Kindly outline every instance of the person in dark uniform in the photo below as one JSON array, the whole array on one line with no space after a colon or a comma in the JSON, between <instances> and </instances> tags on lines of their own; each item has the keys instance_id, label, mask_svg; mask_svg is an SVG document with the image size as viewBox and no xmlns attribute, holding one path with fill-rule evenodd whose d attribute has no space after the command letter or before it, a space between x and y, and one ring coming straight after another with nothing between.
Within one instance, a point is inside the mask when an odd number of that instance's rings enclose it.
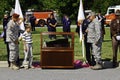
<instances>
[{"instance_id":1,"label":"person in dark uniform","mask_svg":"<svg viewBox=\"0 0 120 80\"><path fill-rule=\"evenodd\" d=\"M3 20L3 26L4 36L3 37L5 45L6 43L7 55L8 67L10 67L9 54L9 47L7 42L6 41L6 32L7 24L9 20L9 18L7 14L5 14Z\"/></svg>"},{"instance_id":2,"label":"person in dark uniform","mask_svg":"<svg viewBox=\"0 0 120 80\"><path fill-rule=\"evenodd\" d=\"M35 31L35 23L36 19L35 16L32 15L30 18L30 22L32 27L32 31Z\"/></svg>"},{"instance_id":3,"label":"person in dark uniform","mask_svg":"<svg viewBox=\"0 0 120 80\"><path fill-rule=\"evenodd\" d=\"M57 22L54 17L53 13L51 14L50 15L50 16L47 20L48 33L49 32L56 32L56 28ZM49 35L49 38L51 39L55 38L53 39L56 39L56 35Z\"/></svg>"},{"instance_id":4,"label":"person in dark uniform","mask_svg":"<svg viewBox=\"0 0 120 80\"><path fill-rule=\"evenodd\" d=\"M82 23L82 21L79 21L75 23L77 24L76 31L75 31L78 35L79 37L80 33L80 26Z\"/></svg>"},{"instance_id":5,"label":"person in dark uniform","mask_svg":"<svg viewBox=\"0 0 120 80\"><path fill-rule=\"evenodd\" d=\"M91 21L90 22L89 16L89 14L86 19L83 21L82 26L82 32L84 36L84 40L86 53L86 59L88 63L90 66L94 66L95 64L94 57L91 53L92 48L92 44L87 42L87 31L86 33L87 28Z\"/></svg>"},{"instance_id":6,"label":"person in dark uniform","mask_svg":"<svg viewBox=\"0 0 120 80\"><path fill-rule=\"evenodd\" d=\"M63 32L71 32L70 25L71 25L71 21L67 15L64 15L62 22L63 24ZM64 35L65 38L67 38L71 36Z\"/></svg>"},{"instance_id":7,"label":"person in dark uniform","mask_svg":"<svg viewBox=\"0 0 120 80\"><path fill-rule=\"evenodd\" d=\"M116 14L116 19L112 20L110 25L110 29L112 41L113 57L113 67L117 67L117 54L118 48L120 45L120 10L117 10L115 14Z\"/></svg>"}]
</instances>

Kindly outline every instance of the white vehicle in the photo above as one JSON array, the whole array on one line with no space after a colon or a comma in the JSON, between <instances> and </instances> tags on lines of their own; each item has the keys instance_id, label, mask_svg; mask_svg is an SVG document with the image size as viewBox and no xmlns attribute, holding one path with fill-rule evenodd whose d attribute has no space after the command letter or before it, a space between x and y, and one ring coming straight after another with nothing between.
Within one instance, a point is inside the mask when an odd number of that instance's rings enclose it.
<instances>
[{"instance_id":1,"label":"white vehicle","mask_svg":"<svg viewBox=\"0 0 120 80\"><path fill-rule=\"evenodd\" d=\"M112 6L108 7L106 15L108 15L112 13L113 13L117 12L115 11L119 9L120 11L120 5L115 5L117 6Z\"/></svg>"},{"instance_id":2,"label":"white vehicle","mask_svg":"<svg viewBox=\"0 0 120 80\"><path fill-rule=\"evenodd\" d=\"M115 5L117 6L112 6L108 7L107 12L105 16L106 20L105 21L106 25L110 25L111 21L116 18L115 13L119 8L120 11L120 5Z\"/></svg>"}]
</instances>

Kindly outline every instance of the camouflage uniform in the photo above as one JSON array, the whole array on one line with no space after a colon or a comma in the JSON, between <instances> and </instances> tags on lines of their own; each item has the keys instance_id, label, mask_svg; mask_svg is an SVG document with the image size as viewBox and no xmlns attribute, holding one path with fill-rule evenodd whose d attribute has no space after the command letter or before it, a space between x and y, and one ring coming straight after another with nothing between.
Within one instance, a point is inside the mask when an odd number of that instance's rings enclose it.
<instances>
[{"instance_id":1,"label":"camouflage uniform","mask_svg":"<svg viewBox=\"0 0 120 80\"><path fill-rule=\"evenodd\" d=\"M88 29L87 42L92 44L92 53L95 59L96 63L101 63L101 44L102 46L101 42L102 44L101 33L101 27L99 22L96 18L94 19L93 20L88 26L87 31Z\"/></svg>"},{"instance_id":2,"label":"camouflage uniform","mask_svg":"<svg viewBox=\"0 0 120 80\"><path fill-rule=\"evenodd\" d=\"M10 62L16 62L19 55L19 51L18 42L17 44L14 42L18 41L19 29L19 27L17 23L12 20L10 20L7 25L6 36L6 43L7 41L9 46L10 52L10 59L9 57Z\"/></svg>"}]
</instances>

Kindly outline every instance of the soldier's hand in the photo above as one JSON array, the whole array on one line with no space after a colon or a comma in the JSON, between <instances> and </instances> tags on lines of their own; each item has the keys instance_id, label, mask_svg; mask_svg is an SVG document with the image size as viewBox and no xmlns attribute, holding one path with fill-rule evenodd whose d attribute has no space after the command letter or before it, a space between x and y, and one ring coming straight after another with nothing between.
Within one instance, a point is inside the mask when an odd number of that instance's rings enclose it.
<instances>
[{"instance_id":1,"label":"soldier's hand","mask_svg":"<svg viewBox=\"0 0 120 80\"><path fill-rule=\"evenodd\" d=\"M15 40L14 43L17 44L19 43L18 40Z\"/></svg>"},{"instance_id":2,"label":"soldier's hand","mask_svg":"<svg viewBox=\"0 0 120 80\"><path fill-rule=\"evenodd\" d=\"M24 51L27 51L27 47L25 45L24 47Z\"/></svg>"},{"instance_id":3,"label":"soldier's hand","mask_svg":"<svg viewBox=\"0 0 120 80\"><path fill-rule=\"evenodd\" d=\"M22 39L22 37L19 37L19 41L23 40Z\"/></svg>"},{"instance_id":4,"label":"soldier's hand","mask_svg":"<svg viewBox=\"0 0 120 80\"><path fill-rule=\"evenodd\" d=\"M117 34L112 35L115 36L117 36Z\"/></svg>"},{"instance_id":5,"label":"soldier's hand","mask_svg":"<svg viewBox=\"0 0 120 80\"><path fill-rule=\"evenodd\" d=\"M88 30L86 28L85 32L88 33Z\"/></svg>"},{"instance_id":6,"label":"soldier's hand","mask_svg":"<svg viewBox=\"0 0 120 80\"><path fill-rule=\"evenodd\" d=\"M97 42L94 44L97 45L99 43Z\"/></svg>"}]
</instances>

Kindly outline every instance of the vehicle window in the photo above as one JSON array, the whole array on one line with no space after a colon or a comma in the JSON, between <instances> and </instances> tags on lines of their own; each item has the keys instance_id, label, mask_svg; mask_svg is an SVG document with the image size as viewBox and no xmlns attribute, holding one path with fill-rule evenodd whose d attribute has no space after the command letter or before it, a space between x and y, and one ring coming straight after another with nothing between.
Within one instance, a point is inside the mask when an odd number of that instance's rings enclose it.
<instances>
[{"instance_id":1,"label":"vehicle window","mask_svg":"<svg viewBox=\"0 0 120 80\"><path fill-rule=\"evenodd\" d=\"M115 13L115 9L109 9L109 14L114 13Z\"/></svg>"}]
</instances>

